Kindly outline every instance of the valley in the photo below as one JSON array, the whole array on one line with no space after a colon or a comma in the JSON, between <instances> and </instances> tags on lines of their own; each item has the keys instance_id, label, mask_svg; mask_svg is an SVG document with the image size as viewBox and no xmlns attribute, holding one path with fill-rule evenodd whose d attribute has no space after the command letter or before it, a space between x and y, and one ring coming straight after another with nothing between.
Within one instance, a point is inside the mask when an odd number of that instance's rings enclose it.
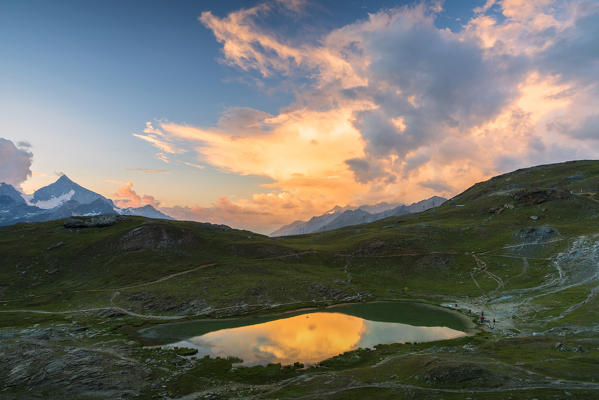
<instances>
[{"instance_id":1,"label":"valley","mask_svg":"<svg viewBox=\"0 0 599 400\"><path fill-rule=\"evenodd\" d=\"M0 227L0 354L6 367L0 371L0 395L4 398L84 398L177 399L280 398L313 399L408 398L420 399L591 398L599 395L599 236L599 161L579 161L522 169L476 185L441 205L423 212L389 217L375 222L297 236L269 237L220 225L153 219L128 215L115 216L109 223L98 223L100 216L80 217L80 224L65 219ZM370 348L359 348L307 366L274 364L239 367L236 358L206 358L187 354L184 350L159 347L139 333L175 322L220 321L242 318L272 319L299 312L327 311L342 303L374 304L378 302L411 303L441 306L472 324L472 334L456 339L423 343L383 344Z\"/></svg>"}]
</instances>

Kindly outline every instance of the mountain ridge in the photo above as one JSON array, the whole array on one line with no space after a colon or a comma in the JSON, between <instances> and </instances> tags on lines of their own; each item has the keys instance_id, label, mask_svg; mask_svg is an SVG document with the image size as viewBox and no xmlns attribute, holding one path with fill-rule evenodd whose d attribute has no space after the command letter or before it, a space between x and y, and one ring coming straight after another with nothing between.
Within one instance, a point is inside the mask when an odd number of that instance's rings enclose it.
<instances>
[{"instance_id":1,"label":"mountain ridge","mask_svg":"<svg viewBox=\"0 0 599 400\"><path fill-rule=\"evenodd\" d=\"M132 215L160 219L174 219L150 205L140 207L118 208L113 201L76 183L63 174L54 182L35 191L29 198L21 193L11 185L7 183L0 183L0 225L10 225L25 222L41 222L55 220L75 216L91 216L103 214L111 214Z\"/></svg>"},{"instance_id":2,"label":"mountain ridge","mask_svg":"<svg viewBox=\"0 0 599 400\"><path fill-rule=\"evenodd\" d=\"M408 205L388 203L380 203L373 205L364 205L356 207L344 207L336 206L322 215L313 217L307 221L295 221L272 232L269 236L275 237L296 235L327 231L347 226L355 225L372 222L392 216L396 216L424 211L431 208L436 207L444 203L447 199L437 196L432 197ZM370 210L379 212L370 212Z\"/></svg>"}]
</instances>

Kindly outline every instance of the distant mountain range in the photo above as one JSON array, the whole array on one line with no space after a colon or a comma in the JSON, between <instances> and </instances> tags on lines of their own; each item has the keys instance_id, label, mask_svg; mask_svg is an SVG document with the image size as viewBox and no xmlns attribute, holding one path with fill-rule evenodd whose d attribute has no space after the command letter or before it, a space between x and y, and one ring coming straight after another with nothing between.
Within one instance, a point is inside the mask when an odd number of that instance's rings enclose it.
<instances>
[{"instance_id":1,"label":"distant mountain range","mask_svg":"<svg viewBox=\"0 0 599 400\"><path fill-rule=\"evenodd\" d=\"M10 225L23 222L40 222L76 216L87 216L105 214L137 215L150 218L169 219L173 218L159 211L150 205L134 208L122 208L116 207L112 200L108 199L101 195L85 188L69 179L66 175L62 175L56 182L39 189L31 196L22 194L9 184L0 182L0 225Z\"/></svg>"},{"instance_id":2,"label":"distant mountain range","mask_svg":"<svg viewBox=\"0 0 599 400\"><path fill-rule=\"evenodd\" d=\"M382 203L371 205L360 206L356 208L350 207L341 207L337 206L321 215L313 217L307 221L296 221L290 224L286 225L271 233L270 236L285 236L320 232L340 228L346 226L354 225L372 222L389 217L402 215L424 211L442 204L447 200L444 198L436 196L417 202L410 205Z\"/></svg>"}]
</instances>

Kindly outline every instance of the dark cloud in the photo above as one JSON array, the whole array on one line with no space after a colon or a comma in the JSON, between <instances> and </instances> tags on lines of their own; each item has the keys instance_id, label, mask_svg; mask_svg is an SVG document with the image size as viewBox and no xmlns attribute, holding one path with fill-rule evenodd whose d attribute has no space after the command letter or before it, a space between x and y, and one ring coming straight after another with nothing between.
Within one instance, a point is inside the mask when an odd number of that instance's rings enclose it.
<instances>
[{"instance_id":1,"label":"dark cloud","mask_svg":"<svg viewBox=\"0 0 599 400\"><path fill-rule=\"evenodd\" d=\"M418 168L422 165L427 163L431 158L430 151L424 151L418 152L406 158L406 161L403 167L403 172L405 176L410 172Z\"/></svg>"},{"instance_id":2,"label":"dark cloud","mask_svg":"<svg viewBox=\"0 0 599 400\"><path fill-rule=\"evenodd\" d=\"M559 76L562 81L576 81L588 84L596 84L599 77L599 5L595 3L582 2L580 12L586 14L573 25L569 27L564 31L559 33L559 36L550 47L539 56L538 65L539 69Z\"/></svg>"},{"instance_id":3,"label":"dark cloud","mask_svg":"<svg viewBox=\"0 0 599 400\"><path fill-rule=\"evenodd\" d=\"M599 140L599 114L592 114L587 117L582 123L579 127L575 128L571 133L573 137L581 139L588 139Z\"/></svg>"},{"instance_id":4,"label":"dark cloud","mask_svg":"<svg viewBox=\"0 0 599 400\"><path fill-rule=\"evenodd\" d=\"M494 119L518 94L518 84L526 72L527 58L503 55L490 58L479 45L476 39L467 40L450 32L437 29L432 19L424 15L415 17L414 13L398 16L383 29L374 30L363 35L363 46L373 61L369 69L370 95L376 105L375 109L357 113L355 124L365 140L368 155L375 158L397 155L402 160L411 152L449 136L457 136L468 134L472 128ZM404 166L411 170L428 161L421 155ZM395 122L401 117L401 125ZM375 174L367 174L372 178L376 178Z\"/></svg>"},{"instance_id":5,"label":"dark cloud","mask_svg":"<svg viewBox=\"0 0 599 400\"><path fill-rule=\"evenodd\" d=\"M452 191L452 187L448 185L448 184L441 180L429 180L421 182L420 181L419 185L425 188L431 189L438 193L451 193Z\"/></svg>"},{"instance_id":6,"label":"dark cloud","mask_svg":"<svg viewBox=\"0 0 599 400\"><path fill-rule=\"evenodd\" d=\"M574 139L585 140L591 139L592 140L599 140L599 113L595 113L587 116L581 123L576 126L562 119L558 119L547 124L547 129L570 137Z\"/></svg>"},{"instance_id":7,"label":"dark cloud","mask_svg":"<svg viewBox=\"0 0 599 400\"><path fill-rule=\"evenodd\" d=\"M385 173L375 161L370 160L363 158L355 158L344 161L354 173L355 181L362 183L366 183L373 180L384 176L388 177L388 174Z\"/></svg>"},{"instance_id":8,"label":"dark cloud","mask_svg":"<svg viewBox=\"0 0 599 400\"><path fill-rule=\"evenodd\" d=\"M0 182L4 182L12 185L18 188L32 173L30 167L31 167L33 154L24 148L19 148L11 141L0 137Z\"/></svg>"}]
</instances>

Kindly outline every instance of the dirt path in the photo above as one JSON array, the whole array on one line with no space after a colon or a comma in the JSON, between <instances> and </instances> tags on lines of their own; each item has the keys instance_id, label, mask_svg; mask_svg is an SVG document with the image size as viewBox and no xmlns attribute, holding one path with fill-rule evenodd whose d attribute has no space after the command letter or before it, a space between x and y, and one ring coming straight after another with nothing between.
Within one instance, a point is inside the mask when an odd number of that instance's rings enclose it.
<instances>
[{"instance_id":1,"label":"dirt path","mask_svg":"<svg viewBox=\"0 0 599 400\"><path fill-rule=\"evenodd\" d=\"M571 306L563 312L558 316L547 321L546 324L563 318L571 313L577 309L585 305L590 302L593 298L599 291L599 286L595 286L597 287L592 288L589 295L588 295L586 299L581 302L578 303Z\"/></svg>"},{"instance_id":2,"label":"dirt path","mask_svg":"<svg viewBox=\"0 0 599 400\"><path fill-rule=\"evenodd\" d=\"M116 288L108 289L93 289L77 291L75 292L96 292L113 291L110 300L110 306L106 307L99 307L60 311L32 310L16 309L18 310L0 310L1 313L26 313L49 314L70 314L86 312L115 311L139 318L148 319L173 320L180 319L188 317L188 315L164 315L140 314L126 309L114 304L114 299L119 295L121 290L136 288L150 285L166 281L170 279L216 265L215 263L201 265L192 269L170 274L155 280L143 283Z\"/></svg>"},{"instance_id":3,"label":"dirt path","mask_svg":"<svg viewBox=\"0 0 599 400\"><path fill-rule=\"evenodd\" d=\"M278 256L267 257L265 258L255 259L250 260L252 261L262 261L267 260L282 259L291 257L295 257L308 254L316 254L319 252L315 250L309 250L307 251L300 252L296 253L292 253Z\"/></svg>"},{"instance_id":4,"label":"dirt path","mask_svg":"<svg viewBox=\"0 0 599 400\"><path fill-rule=\"evenodd\" d=\"M480 259L475 253L471 253L475 261L476 265L470 272L470 275L475 285L482 293L480 297L482 299L486 299L487 301L491 298L489 294L484 291L477 280L475 276L479 273L486 273L489 277L497 282L497 287L493 291L497 291L501 289L504 285L503 280L498 276L488 270L487 263Z\"/></svg>"},{"instance_id":5,"label":"dirt path","mask_svg":"<svg viewBox=\"0 0 599 400\"><path fill-rule=\"evenodd\" d=\"M139 314L123 308L121 307L113 306L111 307L98 307L92 308L71 310L59 311L33 310L26 310L22 309L12 310L0 310L0 313L23 313L46 314L60 314L58 315L72 314L89 312L110 311L115 311L123 313L131 316L148 319L174 320L188 317L186 316L179 316L175 315L171 316L160 315L144 314Z\"/></svg>"},{"instance_id":6,"label":"dirt path","mask_svg":"<svg viewBox=\"0 0 599 400\"><path fill-rule=\"evenodd\" d=\"M556 255L548 266L554 268L554 272L546 275L544 280L535 286L524 288L505 290L503 286L494 290L494 298L487 297L492 293L485 293L478 300L472 299L456 298L452 303L443 304L454 309L456 303L458 309L471 310L475 315L483 312L490 317L497 318L497 328L513 334L515 329L529 329L532 316L540 306L534 304L535 299L553 295L568 289L594 283L599 280L599 235L593 236L582 236L572 241L566 250ZM553 321L563 318L592 301L599 292L599 286L595 286L584 300L575 304L565 304L566 309L559 315L550 316L536 322L537 328L544 326ZM476 255L472 255L477 261L477 265L470 274L476 285L475 273L484 271L486 264ZM511 279L526 274L529 269L528 258L522 257L522 271ZM518 321L517 328L514 318Z\"/></svg>"},{"instance_id":7,"label":"dirt path","mask_svg":"<svg viewBox=\"0 0 599 400\"><path fill-rule=\"evenodd\" d=\"M337 253L336 256L343 257L371 258L387 258L409 256L422 256L442 254L443 255L456 255L460 254L456 251L434 251L430 252L422 252L418 253L414 252L408 253L407 252L401 253L397 253L382 255L360 255L358 256L353 254Z\"/></svg>"},{"instance_id":8,"label":"dirt path","mask_svg":"<svg viewBox=\"0 0 599 400\"><path fill-rule=\"evenodd\" d=\"M146 286L162 282L180 276L202 269L216 265L216 263L210 263L208 264L204 264L194 268L187 270L167 275L156 280L138 284L114 288L95 289L77 290L74 292L92 292L113 291L117 291L135 288Z\"/></svg>"},{"instance_id":9,"label":"dirt path","mask_svg":"<svg viewBox=\"0 0 599 400\"><path fill-rule=\"evenodd\" d=\"M594 202L599 203L599 200L598 200L594 198L597 193L585 193L581 194L579 193L574 195L590 200Z\"/></svg>"},{"instance_id":10,"label":"dirt path","mask_svg":"<svg viewBox=\"0 0 599 400\"><path fill-rule=\"evenodd\" d=\"M541 242L536 242L524 243L512 245L506 245L502 247L502 249L519 248L519 247L532 246L544 245L562 241L565 240L563 237L558 237L560 238L557 238Z\"/></svg>"},{"instance_id":11,"label":"dirt path","mask_svg":"<svg viewBox=\"0 0 599 400\"><path fill-rule=\"evenodd\" d=\"M592 383L572 382L566 383L553 383L522 386L491 388L479 388L457 389L442 388L424 387L415 385L390 382L367 384L353 385L349 385L345 387L328 391L323 390L300 397L294 397L297 399L322 398L344 392L349 390L375 388L390 389L407 389L426 392L447 393L462 393L466 394L477 393L506 393L520 391L529 391L543 389L570 390L599 390L599 384Z\"/></svg>"},{"instance_id":12,"label":"dirt path","mask_svg":"<svg viewBox=\"0 0 599 400\"><path fill-rule=\"evenodd\" d=\"M503 288L504 284L503 279L490 271L489 270L486 262L482 260L474 253L472 253L472 256L476 262L476 266L470 274L476 286L482 291L481 287L475 278L475 275L479 272L486 273L489 277L497 282L497 287L492 291L496 292ZM484 293L481 297L485 297L490 298L489 294Z\"/></svg>"}]
</instances>

